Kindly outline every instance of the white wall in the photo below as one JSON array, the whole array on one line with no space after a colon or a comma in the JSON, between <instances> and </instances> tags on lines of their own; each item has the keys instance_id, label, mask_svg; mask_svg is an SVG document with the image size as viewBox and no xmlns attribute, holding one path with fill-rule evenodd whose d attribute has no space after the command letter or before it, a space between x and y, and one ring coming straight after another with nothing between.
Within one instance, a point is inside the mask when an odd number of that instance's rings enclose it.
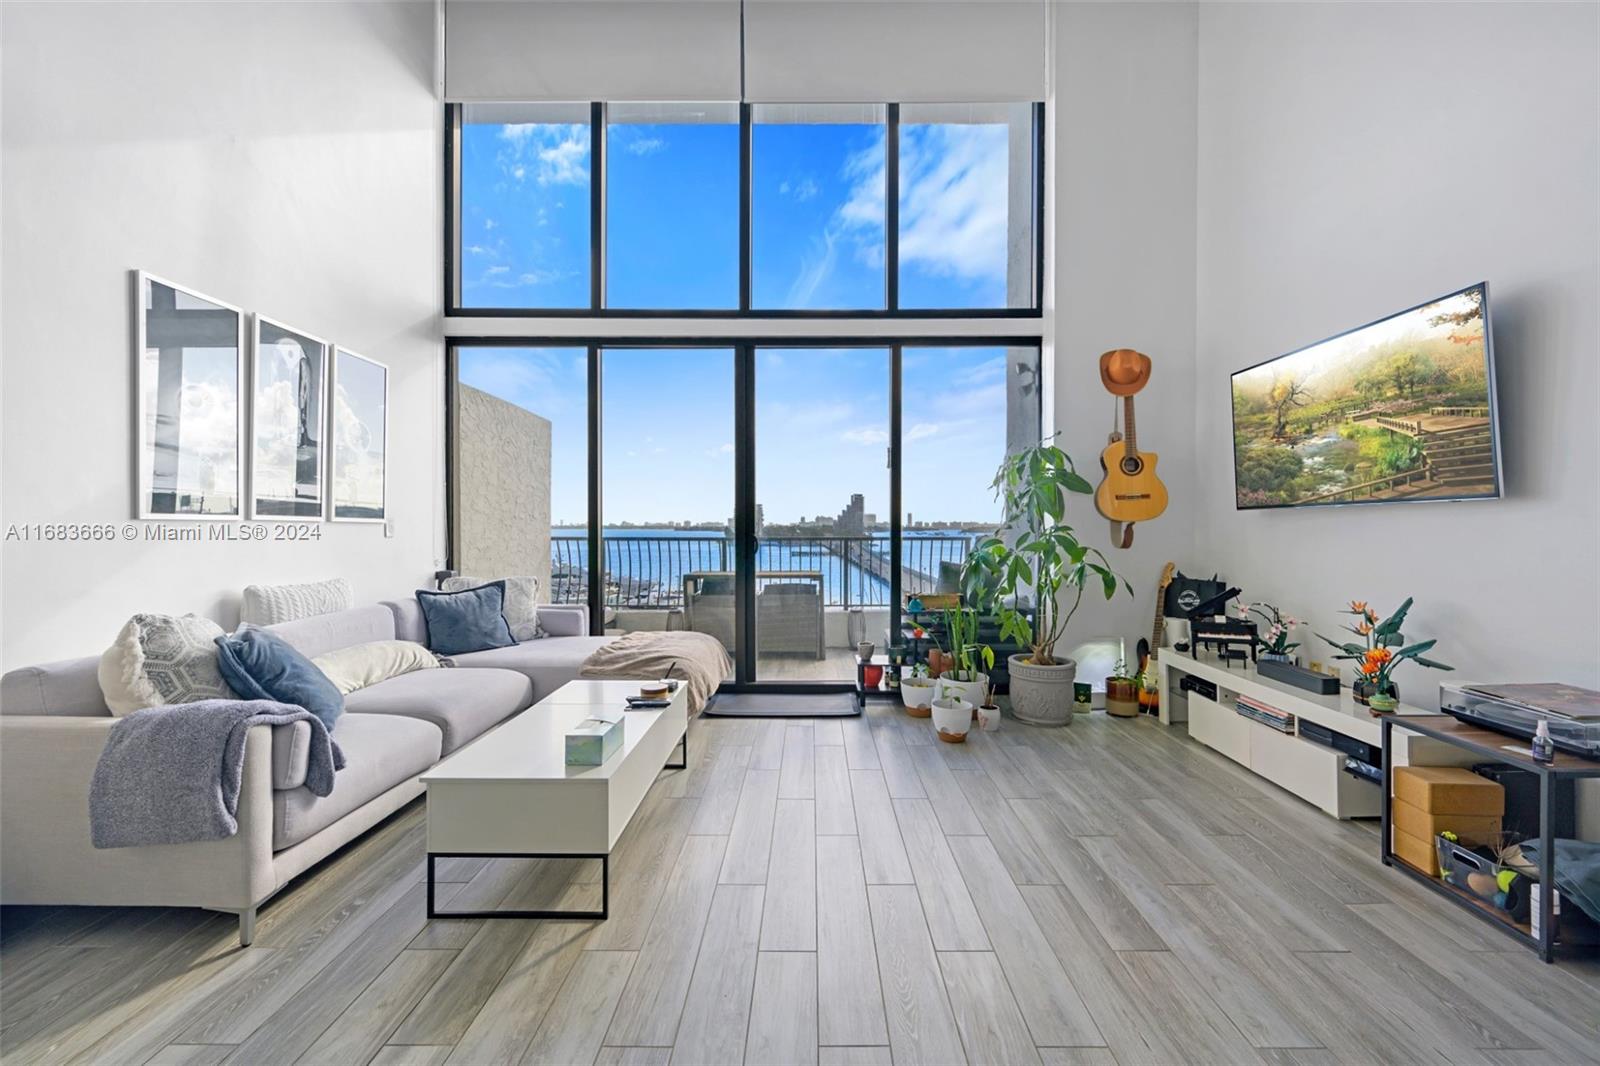
<instances>
[{"instance_id":1,"label":"white wall","mask_svg":"<svg viewBox=\"0 0 1600 1066\"><path fill-rule=\"evenodd\" d=\"M336 341L390 364L390 539L379 526L326 525L317 544L3 544L1 665L99 652L133 611L204 612L231 626L242 585L347 575L362 601L415 588L442 553L442 348L440 340L441 173L431 3L7 3L3 6L3 406L5 447L0 502L3 523L128 521L131 505L130 269L142 268Z\"/></svg>"},{"instance_id":2,"label":"white wall","mask_svg":"<svg viewBox=\"0 0 1600 1066\"><path fill-rule=\"evenodd\" d=\"M1070 514L1081 539L1105 550L1115 568L1132 582L1137 597L1121 593L1110 603L1088 595L1069 631L1068 645L1099 635L1124 637L1129 648L1152 627L1155 584L1164 561L1189 566L1194 540L1191 517L1196 506L1194 447L1195 216L1197 7L1189 3L1068 3L1056 7L1053 97L1048 111L1055 130L1053 203L1046 201L1055 255L1053 332L1055 417L1063 445L1089 480L1099 482L1099 455L1107 443L1115 402L1100 384L1097 358L1106 350L1128 346L1152 356L1152 380L1135 398L1140 448L1160 454L1157 472L1170 491L1169 510L1159 521L1137 527L1131 550L1111 550L1109 528L1087 497L1074 499Z\"/></svg>"},{"instance_id":3,"label":"white wall","mask_svg":"<svg viewBox=\"0 0 1600 1066\"><path fill-rule=\"evenodd\" d=\"M1600 9L1591 4L1350 4L1203 4L1200 13L1196 472L1197 554L1252 597L1270 599L1332 634L1338 605L1357 597L1384 609L1415 595L1408 634L1439 638L1438 657L1457 666L1456 679L1561 680L1600 688L1600 463L1597 293L1600 289L1600 121L1595 52ZM1228 379L1232 371L1486 277L1490 283L1508 499L1243 513L1233 510ZM1435 696L1439 673L1406 667L1397 678L1403 694L1422 702Z\"/></svg>"}]
</instances>

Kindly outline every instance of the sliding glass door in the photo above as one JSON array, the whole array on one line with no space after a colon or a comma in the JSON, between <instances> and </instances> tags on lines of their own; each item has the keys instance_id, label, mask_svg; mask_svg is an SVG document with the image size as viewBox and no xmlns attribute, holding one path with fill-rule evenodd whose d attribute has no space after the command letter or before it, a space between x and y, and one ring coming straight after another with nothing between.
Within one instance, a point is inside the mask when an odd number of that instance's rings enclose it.
<instances>
[{"instance_id":1,"label":"sliding glass door","mask_svg":"<svg viewBox=\"0 0 1600 1066\"><path fill-rule=\"evenodd\" d=\"M854 644L862 638L883 644L889 621L893 560L890 544L890 428L891 351L887 348L762 348L754 351L755 617L755 681L854 681Z\"/></svg>"},{"instance_id":2,"label":"sliding glass door","mask_svg":"<svg viewBox=\"0 0 1600 1066\"><path fill-rule=\"evenodd\" d=\"M602 532L606 632L691 629L714 635L733 655L737 650L737 604L734 559L734 348L607 347L600 349Z\"/></svg>"},{"instance_id":3,"label":"sliding glass door","mask_svg":"<svg viewBox=\"0 0 1600 1066\"><path fill-rule=\"evenodd\" d=\"M865 638L880 648L899 639L899 607L908 595L955 590L960 567L976 538L994 529L1001 516L988 484L1003 455L1040 438L1039 349L1034 343L844 344L740 341L690 347L644 342L554 344L459 341L452 348L450 485L451 566L474 577L534 574L549 601L589 605L594 633L689 630L712 634L731 652L740 686L841 685L853 682L855 645Z\"/></svg>"}]
</instances>

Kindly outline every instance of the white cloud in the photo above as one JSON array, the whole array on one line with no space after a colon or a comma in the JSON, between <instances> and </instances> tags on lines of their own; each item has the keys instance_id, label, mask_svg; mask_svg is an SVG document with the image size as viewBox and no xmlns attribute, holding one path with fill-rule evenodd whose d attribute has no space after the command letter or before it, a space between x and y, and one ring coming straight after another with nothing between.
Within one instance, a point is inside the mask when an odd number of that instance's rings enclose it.
<instances>
[{"instance_id":1,"label":"white cloud","mask_svg":"<svg viewBox=\"0 0 1600 1066\"><path fill-rule=\"evenodd\" d=\"M485 270L485 276L491 276L507 273L510 269L507 265L497 265L489 267Z\"/></svg>"},{"instance_id":2,"label":"white cloud","mask_svg":"<svg viewBox=\"0 0 1600 1066\"><path fill-rule=\"evenodd\" d=\"M783 181L779 187L779 194L787 196L791 195L798 201L803 202L808 201L816 197L820 191L818 184L811 177L802 177L798 182Z\"/></svg>"},{"instance_id":3,"label":"white cloud","mask_svg":"<svg viewBox=\"0 0 1600 1066\"><path fill-rule=\"evenodd\" d=\"M847 442L860 445L884 444L888 442L889 436L887 431L879 429L857 429L846 431L841 434L841 439Z\"/></svg>"},{"instance_id":4,"label":"white cloud","mask_svg":"<svg viewBox=\"0 0 1600 1066\"><path fill-rule=\"evenodd\" d=\"M903 126L901 159L900 260L918 266L932 274L971 281L1004 282L1007 266L1008 163L1008 128L1003 125L951 125Z\"/></svg>"},{"instance_id":5,"label":"white cloud","mask_svg":"<svg viewBox=\"0 0 1600 1066\"><path fill-rule=\"evenodd\" d=\"M914 441L928 438L937 435L940 431L940 425L933 423L916 423L906 433L904 438L908 441Z\"/></svg>"},{"instance_id":6,"label":"white cloud","mask_svg":"<svg viewBox=\"0 0 1600 1066\"><path fill-rule=\"evenodd\" d=\"M653 154L665 148L667 143L660 137L640 137L636 136L629 139L624 146L624 150L636 156L644 156Z\"/></svg>"},{"instance_id":7,"label":"white cloud","mask_svg":"<svg viewBox=\"0 0 1600 1066\"><path fill-rule=\"evenodd\" d=\"M502 171L516 181L523 181L530 173L539 185L575 185L587 183L589 176L590 136L588 126L581 124L520 123L502 125L499 135L504 144L498 158Z\"/></svg>"}]
</instances>

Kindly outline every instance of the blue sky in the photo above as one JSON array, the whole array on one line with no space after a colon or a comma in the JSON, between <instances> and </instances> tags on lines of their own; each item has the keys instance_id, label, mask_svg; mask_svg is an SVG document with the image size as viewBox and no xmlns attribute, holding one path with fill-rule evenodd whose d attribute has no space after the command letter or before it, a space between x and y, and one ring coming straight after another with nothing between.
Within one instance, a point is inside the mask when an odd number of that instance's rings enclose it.
<instances>
[{"instance_id":1,"label":"blue sky","mask_svg":"<svg viewBox=\"0 0 1600 1066\"><path fill-rule=\"evenodd\" d=\"M884 307L884 129L882 124L756 123L752 133L752 288L755 307L796 309L875 309ZM621 123L607 126L607 305L619 308L714 309L738 306L738 125L729 123ZM461 284L463 305L474 307L549 308L587 307L589 302L589 204L594 186L589 127L570 123L466 123L462 130ZM901 306L927 308L1004 307L1006 302L1008 131L1004 124L907 124L900 127Z\"/></svg>"},{"instance_id":2,"label":"blue sky","mask_svg":"<svg viewBox=\"0 0 1600 1066\"><path fill-rule=\"evenodd\" d=\"M605 515L609 522L724 521L732 515L734 466L733 350L714 349L610 349L602 355ZM758 349L756 356L757 496L769 521L786 522L839 512L856 491L866 496L866 510L888 520L889 349ZM987 487L1005 449L1007 349L987 347L906 348L903 356L904 505L919 520L995 521L999 511ZM552 420L552 514L556 524L583 525L586 512L586 368L583 348L465 348L458 350L461 380ZM1033 399L1028 399L1025 418L1037 418Z\"/></svg>"}]
</instances>

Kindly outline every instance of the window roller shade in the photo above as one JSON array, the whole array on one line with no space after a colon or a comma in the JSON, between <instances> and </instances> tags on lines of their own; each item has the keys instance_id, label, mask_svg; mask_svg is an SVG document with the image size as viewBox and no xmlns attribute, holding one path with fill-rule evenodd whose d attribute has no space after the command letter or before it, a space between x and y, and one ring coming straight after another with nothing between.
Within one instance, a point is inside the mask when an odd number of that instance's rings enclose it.
<instances>
[{"instance_id":1,"label":"window roller shade","mask_svg":"<svg viewBox=\"0 0 1600 1066\"><path fill-rule=\"evenodd\" d=\"M740 99L739 4L728 0L447 0L445 7L445 94L449 101L577 101L602 100L699 101Z\"/></svg>"},{"instance_id":2,"label":"window roller shade","mask_svg":"<svg viewBox=\"0 0 1600 1066\"><path fill-rule=\"evenodd\" d=\"M755 102L999 102L1044 100L1046 92L1045 0L747 0L745 7L746 99Z\"/></svg>"},{"instance_id":3,"label":"window roller shade","mask_svg":"<svg viewBox=\"0 0 1600 1066\"><path fill-rule=\"evenodd\" d=\"M445 0L445 91L449 101L740 100L769 103L896 102L994 102L1043 100L1046 92L1045 0L746 0L744 7L744 92L740 84L740 4L735 0Z\"/></svg>"}]
</instances>

